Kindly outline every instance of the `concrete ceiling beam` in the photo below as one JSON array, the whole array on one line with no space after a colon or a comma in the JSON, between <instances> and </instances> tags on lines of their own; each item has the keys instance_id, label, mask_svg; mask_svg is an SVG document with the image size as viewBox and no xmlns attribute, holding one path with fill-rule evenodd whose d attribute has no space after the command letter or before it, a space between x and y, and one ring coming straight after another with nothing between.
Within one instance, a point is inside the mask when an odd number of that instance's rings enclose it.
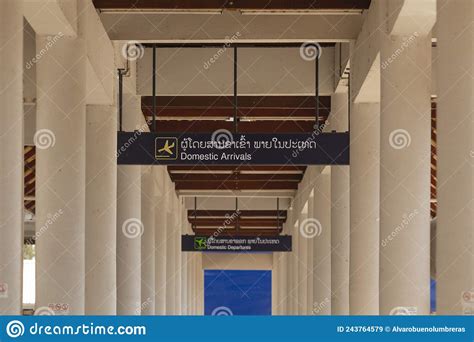
<instances>
[{"instance_id":1,"label":"concrete ceiling beam","mask_svg":"<svg viewBox=\"0 0 474 342\"><path fill-rule=\"evenodd\" d=\"M77 9L76 0L23 0L24 4L24 14L26 19L34 29L38 35L55 36L59 34L70 37L77 37Z\"/></svg>"},{"instance_id":2,"label":"concrete ceiling beam","mask_svg":"<svg viewBox=\"0 0 474 342\"><path fill-rule=\"evenodd\" d=\"M221 13L192 15L188 14L150 13L100 13L101 18L111 39L116 40L148 42L183 42L187 41L200 42L218 41L225 42L229 41L233 35L238 35L238 42L273 41L284 42L312 40L331 42L349 41L357 38L363 19L361 15L316 15L243 15L238 11L225 11Z\"/></svg>"}]
</instances>

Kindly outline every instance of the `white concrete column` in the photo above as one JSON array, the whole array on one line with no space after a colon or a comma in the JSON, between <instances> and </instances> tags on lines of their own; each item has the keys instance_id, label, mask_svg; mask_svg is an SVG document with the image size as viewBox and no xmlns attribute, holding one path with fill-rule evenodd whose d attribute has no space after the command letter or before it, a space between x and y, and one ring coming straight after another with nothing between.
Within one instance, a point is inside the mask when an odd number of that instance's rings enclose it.
<instances>
[{"instance_id":1,"label":"white concrete column","mask_svg":"<svg viewBox=\"0 0 474 342\"><path fill-rule=\"evenodd\" d=\"M306 270L306 276L307 302L307 311L304 313L307 315L312 315L314 307L313 306L314 301L313 297L314 276L313 272L314 262L314 244L313 239L310 235L309 238L306 238L307 252L307 256L306 260L307 264ZM306 224L311 224L311 222L315 222L314 219L314 189L311 189L308 200L307 207L307 213L308 223Z\"/></svg>"},{"instance_id":2,"label":"white concrete column","mask_svg":"<svg viewBox=\"0 0 474 342\"><path fill-rule=\"evenodd\" d=\"M437 277L437 313L443 315L451 315L472 314L472 305L461 294L472 294L474 290L474 105L473 101L474 95L474 25L474 2L469 0L459 1L438 0L438 37L438 106L437 110L438 180L438 209L436 245Z\"/></svg>"},{"instance_id":3,"label":"white concrete column","mask_svg":"<svg viewBox=\"0 0 474 342\"><path fill-rule=\"evenodd\" d=\"M188 283L187 285L188 280L187 275L188 266L187 253L183 253L181 250L181 234L187 234L187 219L185 215L186 210L182 199L180 199L181 207L180 217L181 219L181 232L178 238L178 245L179 251L181 258L181 304L182 310L181 315L188 315L188 304L187 291Z\"/></svg>"},{"instance_id":4,"label":"white concrete column","mask_svg":"<svg viewBox=\"0 0 474 342\"><path fill-rule=\"evenodd\" d=\"M431 154L431 36L420 36L415 31L411 37L386 36L381 43L381 61L388 61L381 70L380 177L380 314L388 314L403 308L413 313L425 315L430 313L430 176Z\"/></svg>"},{"instance_id":5,"label":"white concrete column","mask_svg":"<svg viewBox=\"0 0 474 342\"><path fill-rule=\"evenodd\" d=\"M166 257L167 241L166 229L167 225L166 202L166 194L164 186L164 177L167 177L166 166L154 166L153 169L155 171L158 182L158 188L157 195L155 198L155 315L166 315L166 267L167 261Z\"/></svg>"},{"instance_id":6,"label":"white concrete column","mask_svg":"<svg viewBox=\"0 0 474 342\"><path fill-rule=\"evenodd\" d=\"M87 59L85 42L80 33L77 38L62 37L52 44L46 36L37 36L36 45L38 53L43 55L36 63L37 79L37 131L35 135L36 155L36 228L37 232L36 249L36 307L54 306L63 308L57 314L83 315L85 311L85 180L86 168L85 163L86 141L86 63ZM51 46L46 54L42 54L40 50L47 46Z\"/></svg>"},{"instance_id":7,"label":"white concrete column","mask_svg":"<svg viewBox=\"0 0 474 342\"><path fill-rule=\"evenodd\" d=\"M276 265L276 273L272 273L272 282L275 281L275 285L277 290L275 294L275 301L274 305L276 310L271 312L274 315L289 315L288 308L289 297L288 288L289 277L288 272L288 268L287 266L290 253L288 252L281 252L277 253L274 253L274 265ZM283 234L286 235L288 234L288 226L285 222L283 230Z\"/></svg>"},{"instance_id":8,"label":"white concrete column","mask_svg":"<svg viewBox=\"0 0 474 342\"><path fill-rule=\"evenodd\" d=\"M379 309L379 195L380 121L379 117L380 111L380 103L352 103L351 109L350 164L350 272L349 293L350 315L378 315Z\"/></svg>"},{"instance_id":9,"label":"white concrete column","mask_svg":"<svg viewBox=\"0 0 474 342\"><path fill-rule=\"evenodd\" d=\"M190 279L189 286L189 298L191 309L191 315L196 315L196 307L197 309L196 302L196 259L195 257L196 253L188 253L189 260L190 264L189 271L190 271L189 275Z\"/></svg>"},{"instance_id":10,"label":"white concrete column","mask_svg":"<svg viewBox=\"0 0 474 342\"><path fill-rule=\"evenodd\" d=\"M167 315L176 315L176 298L177 294L176 283L176 270L178 266L175 251L176 250L175 237L174 214L175 206L173 185L167 175L165 175L165 186L167 197L166 213L167 217L166 234L167 237L166 244L166 305Z\"/></svg>"},{"instance_id":11,"label":"white concrete column","mask_svg":"<svg viewBox=\"0 0 474 342\"><path fill-rule=\"evenodd\" d=\"M194 286L193 267L193 259L192 257L194 253L185 252L187 253L182 252L182 258L184 258L186 265L185 272L186 270L186 285L184 290L186 291L186 306L187 310L186 315L194 315L193 302L193 290ZM188 220L188 213L185 205L183 205L183 234L192 234L191 225Z\"/></svg>"},{"instance_id":12,"label":"white concrete column","mask_svg":"<svg viewBox=\"0 0 474 342\"><path fill-rule=\"evenodd\" d=\"M295 282L293 262L295 250L294 241L296 237L294 229L294 222L292 218L293 214L293 209L288 211L288 220L287 218L288 226L288 230L292 237L292 251L288 255L286 260L287 262L288 279L287 284L287 315L294 315L294 310L293 310L295 299L295 295L294 286Z\"/></svg>"},{"instance_id":13,"label":"white concrete column","mask_svg":"<svg viewBox=\"0 0 474 342\"><path fill-rule=\"evenodd\" d=\"M117 315L139 315L141 311L141 236L144 229L141 216L141 168L138 166L118 166L117 215Z\"/></svg>"},{"instance_id":14,"label":"white concrete column","mask_svg":"<svg viewBox=\"0 0 474 342\"><path fill-rule=\"evenodd\" d=\"M287 274L286 287L286 299L285 303L286 307L285 312L286 315L292 315L292 303L293 297L292 299L293 294L291 290L293 281L292 276L292 255L293 251L288 253L285 259L286 265ZM292 235L292 251L294 248L294 244L293 240L294 238L292 229L291 224L291 210L288 210L286 227L289 235Z\"/></svg>"},{"instance_id":15,"label":"white concrete column","mask_svg":"<svg viewBox=\"0 0 474 342\"><path fill-rule=\"evenodd\" d=\"M0 135L0 233L2 237L0 243L0 315L21 315L22 305L23 223L24 218L23 209L23 88L23 7L22 1L10 0L0 2Z\"/></svg>"},{"instance_id":16,"label":"white concrete column","mask_svg":"<svg viewBox=\"0 0 474 342\"><path fill-rule=\"evenodd\" d=\"M155 196L155 184L153 166L142 167L141 192L141 209L142 221L144 229L141 238L141 315L155 315L155 211L155 206L154 202Z\"/></svg>"},{"instance_id":17,"label":"white concrete column","mask_svg":"<svg viewBox=\"0 0 474 342\"><path fill-rule=\"evenodd\" d=\"M181 203L173 190L173 195L175 203L175 209L173 213L174 225L173 233L174 237L173 244L174 242L174 257L176 260L176 269L174 270L174 274L176 285L176 308L175 315L182 315L182 298L181 294L182 284L182 278L181 276L183 268L182 269L181 246L180 238L181 236L181 213L182 207Z\"/></svg>"},{"instance_id":18,"label":"white concrete column","mask_svg":"<svg viewBox=\"0 0 474 342\"><path fill-rule=\"evenodd\" d=\"M197 253L197 257L196 278L197 299L196 304L197 302L197 310L196 314L199 315L204 315L204 290L205 292L204 285L204 272L202 258L202 253Z\"/></svg>"},{"instance_id":19,"label":"white concrete column","mask_svg":"<svg viewBox=\"0 0 474 342\"><path fill-rule=\"evenodd\" d=\"M332 166L331 169L331 272L332 299L331 297L332 315L349 315L349 265L350 243L350 214L349 210L350 202L350 173L349 166ZM348 96L347 87L343 91L333 94L331 98L331 114L330 118L332 131L344 132L348 131Z\"/></svg>"},{"instance_id":20,"label":"white concrete column","mask_svg":"<svg viewBox=\"0 0 474 342\"><path fill-rule=\"evenodd\" d=\"M187 254L183 254L182 257L182 263L183 267L182 274L182 285L181 289L182 305L182 315L189 315L189 305L187 289L188 289L188 265Z\"/></svg>"},{"instance_id":21,"label":"white concrete column","mask_svg":"<svg viewBox=\"0 0 474 342\"><path fill-rule=\"evenodd\" d=\"M183 258L185 258L187 265L186 269L187 273L186 288L187 310L187 315L194 315L194 280L195 282L194 273L193 253L187 252L183 254ZM192 232L191 226L188 221L187 216L187 211L185 207L186 230L185 231L186 234L191 234Z\"/></svg>"},{"instance_id":22,"label":"white concrete column","mask_svg":"<svg viewBox=\"0 0 474 342\"><path fill-rule=\"evenodd\" d=\"M117 184L117 175L116 152L117 147L116 120L116 110L115 106L99 105L87 105L86 148L86 189L85 268L86 272L85 279L85 315L116 315L116 295L116 227L117 213L116 206Z\"/></svg>"},{"instance_id":23,"label":"white concrete column","mask_svg":"<svg viewBox=\"0 0 474 342\"><path fill-rule=\"evenodd\" d=\"M279 294L280 290L279 285L279 281L280 265L279 263L280 253L274 252L273 251L272 256L273 262L272 260L271 287L271 293L272 295L271 300L272 304L271 313L274 316L279 314Z\"/></svg>"},{"instance_id":24,"label":"white concrete column","mask_svg":"<svg viewBox=\"0 0 474 342\"><path fill-rule=\"evenodd\" d=\"M187 315L193 315L193 298L192 289L193 283L192 268L193 266L192 261L192 257L191 253L184 253L184 257L186 258L187 266L187 284L186 288L187 306L188 310L187 311Z\"/></svg>"},{"instance_id":25,"label":"white concrete column","mask_svg":"<svg viewBox=\"0 0 474 342\"><path fill-rule=\"evenodd\" d=\"M285 227L287 234L292 236L292 251L287 254L286 261L286 267L288 276L286 286L287 286L286 312L287 315L292 315L293 297L294 294L292 290L294 281L293 276L293 270L292 266L294 249L294 245L295 233L294 235L292 216L294 201L290 202L290 206L287 212L287 220L285 224Z\"/></svg>"},{"instance_id":26,"label":"white concrete column","mask_svg":"<svg viewBox=\"0 0 474 342\"><path fill-rule=\"evenodd\" d=\"M296 197L293 202L292 218L293 224L292 228L293 234L292 267L291 265L292 273L292 285L291 289L292 297L292 315L299 315L299 308L300 304L299 299L299 290L298 292L299 284L299 256L300 248L299 250L300 232L299 228L300 220L299 222L300 205L299 199L300 198Z\"/></svg>"},{"instance_id":27,"label":"white concrete column","mask_svg":"<svg viewBox=\"0 0 474 342\"><path fill-rule=\"evenodd\" d=\"M118 166L117 179L117 315L141 315L141 237L144 231L144 226L142 221L141 206L141 166L135 166L124 165ZM140 99L136 96L132 94L124 93L123 105L124 117L123 128L127 131L132 131L137 129L140 125L139 120L136 116L140 109Z\"/></svg>"},{"instance_id":28,"label":"white concrete column","mask_svg":"<svg viewBox=\"0 0 474 342\"><path fill-rule=\"evenodd\" d=\"M298 300L299 298L298 313L300 315L306 315L308 311L308 307L312 306L308 302L308 293L307 280L309 271L308 268L308 238L304 236L299 232L298 239L299 237L298 247L299 245L298 260ZM308 218L307 207L306 208L307 203L305 198L301 198L302 206L302 211L299 216L299 226L306 223Z\"/></svg>"},{"instance_id":29,"label":"white concrete column","mask_svg":"<svg viewBox=\"0 0 474 342\"><path fill-rule=\"evenodd\" d=\"M176 264L176 260L174 252L175 248L173 230L174 228L172 223L173 221L172 213L167 211L167 230L166 234L167 236L166 259L166 307L167 315L175 315L176 297L176 279L175 274L177 265Z\"/></svg>"},{"instance_id":30,"label":"white concrete column","mask_svg":"<svg viewBox=\"0 0 474 342\"><path fill-rule=\"evenodd\" d=\"M278 260L279 264L278 285L278 315L289 315L289 309L288 311L290 294L289 293L289 286L288 286L290 279L288 267L288 263L290 258L290 252L280 253L280 257ZM287 220L283 226L283 235L291 235L289 220L290 211L287 209Z\"/></svg>"},{"instance_id":31,"label":"white concrete column","mask_svg":"<svg viewBox=\"0 0 474 342\"><path fill-rule=\"evenodd\" d=\"M193 270L192 268L193 278L192 282L193 286L192 291L193 291L192 295L193 307L193 315L197 315L198 311L197 292L197 258L196 258L193 253Z\"/></svg>"},{"instance_id":32,"label":"white concrete column","mask_svg":"<svg viewBox=\"0 0 474 342\"><path fill-rule=\"evenodd\" d=\"M193 282L192 273L192 269L191 254L189 253L184 253L182 257L186 257L187 265L187 283L186 288L187 294L186 292L187 299L188 315L192 315L193 310L192 299L192 290ZM192 231L191 226L187 219L187 209L185 206L185 212L187 228L187 233L191 235Z\"/></svg>"},{"instance_id":33,"label":"white concrete column","mask_svg":"<svg viewBox=\"0 0 474 342\"><path fill-rule=\"evenodd\" d=\"M292 235L292 245L291 250L286 258L286 264L287 276L288 276L286 284L287 289L286 294L287 297L286 302L286 315L293 315L294 292L293 289L294 284L293 269L293 253L295 253L295 244L294 240L297 235L295 235L293 225L293 209L288 209L287 228L288 235Z\"/></svg>"},{"instance_id":34,"label":"white concrete column","mask_svg":"<svg viewBox=\"0 0 474 342\"><path fill-rule=\"evenodd\" d=\"M278 276L279 277L278 282L279 282L278 289L279 289L278 294L278 315L288 315L288 296L289 298L288 291L288 273L287 262L289 253L285 251L281 256L279 260L280 266L280 270Z\"/></svg>"},{"instance_id":35,"label":"white concrete column","mask_svg":"<svg viewBox=\"0 0 474 342\"><path fill-rule=\"evenodd\" d=\"M313 239L313 314L318 315L331 315L331 193L330 189L331 179L330 168L326 167L321 174L317 175L315 180L314 195L314 217L319 224L318 233Z\"/></svg>"}]
</instances>

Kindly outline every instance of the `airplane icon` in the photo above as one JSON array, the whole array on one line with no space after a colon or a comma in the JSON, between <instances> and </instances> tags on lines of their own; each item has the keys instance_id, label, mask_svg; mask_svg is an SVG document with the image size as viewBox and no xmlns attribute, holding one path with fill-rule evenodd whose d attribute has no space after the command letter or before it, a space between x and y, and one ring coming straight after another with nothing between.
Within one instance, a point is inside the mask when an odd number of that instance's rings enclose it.
<instances>
[{"instance_id":1,"label":"airplane icon","mask_svg":"<svg viewBox=\"0 0 474 342\"><path fill-rule=\"evenodd\" d=\"M174 137L156 137L155 140L155 156L156 160L176 160L178 153L178 139Z\"/></svg>"},{"instance_id":2,"label":"airplane icon","mask_svg":"<svg viewBox=\"0 0 474 342\"><path fill-rule=\"evenodd\" d=\"M195 250L203 250L207 248L206 238L202 237L195 237L194 242L194 246Z\"/></svg>"},{"instance_id":3,"label":"airplane icon","mask_svg":"<svg viewBox=\"0 0 474 342\"><path fill-rule=\"evenodd\" d=\"M174 148L175 144L175 142L173 142L170 146L169 144L169 140L166 140L165 145L164 147L158 150L158 153L162 152L166 152L171 155L173 155L173 153L171 149Z\"/></svg>"}]
</instances>

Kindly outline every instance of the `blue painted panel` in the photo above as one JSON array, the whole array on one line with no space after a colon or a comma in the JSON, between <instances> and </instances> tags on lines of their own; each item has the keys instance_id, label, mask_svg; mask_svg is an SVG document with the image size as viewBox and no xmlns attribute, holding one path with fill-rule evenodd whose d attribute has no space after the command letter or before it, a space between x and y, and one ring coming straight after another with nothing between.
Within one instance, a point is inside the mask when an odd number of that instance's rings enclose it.
<instances>
[{"instance_id":1,"label":"blue painted panel","mask_svg":"<svg viewBox=\"0 0 474 342\"><path fill-rule=\"evenodd\" d=\"M271 315L271 271L250 270L205 270L204 278L205 315Z\"/></svg>"}]
</instances>

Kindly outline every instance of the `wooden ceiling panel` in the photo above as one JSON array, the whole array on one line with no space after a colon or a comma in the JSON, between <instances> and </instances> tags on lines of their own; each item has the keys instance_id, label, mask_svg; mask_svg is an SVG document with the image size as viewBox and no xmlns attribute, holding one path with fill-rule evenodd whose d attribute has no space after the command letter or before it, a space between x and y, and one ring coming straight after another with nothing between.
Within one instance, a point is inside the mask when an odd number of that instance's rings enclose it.
<instances>
[{"instance_id":1,"label":"wooden ceiling panel","mask_svg":"<svg viewBox=\"0 0 474 342\"><path fill-rule=\"evenodd\" d=\"M253 122L238 122L238 132L243 134L254 133L266 133L270 134L275 133L310 133L314 131L314 122L308 121L257 121ZM233 132L234 130L234 123L226 121L200 121L164 120L158 120L156 127L156 131L164 133L211 133L223 129Z\"/></svg>"},{"instance_id":2,"label":"wooden ceiling panel","mask_svg":"<svg viewBox=\"0 0 474 342\"><path fill-rule=\"evenodd\" d=\"M245 237L249 236L253 237L264 236L275 236L281 233L281 229L270 229L266 228L254 229L247 229L243 228L238 230L234 229L219 230L206 228L204 229L195 229L194 231L196 235L203 236L211 236L216 234L220 237L230 237L241 236Z\"/></svg>"},{"instance_id":3,"label":"wooden ceiling panel","mask_svg":"<svg viewBox=\"0 0 474 342\"><path fill-rule=\"evenodd\" d=\"M175 174L171 173L170 175L173 182L187 182L206 181L204 182L213 181L221 181L219 182L234 181L238 182L245 181L258 181L275 182L280 181L295 182L299 183L302 179L303 175L301 174L244 174L237 173L231 174L218 174L206 173L202 174L194 173L181 173Z\"/></svg>"},{"instance_id":4,"label":"wooden ceiling panel","mask_svg":"<svg viewBox=\"0 0 474 342\"><path fill-rule=\"evenodd\" d=\"M268 10L313 10L317 9L322 10L342 10L355 9L364 10L369 8L370 4L370 0L320 0L316 1L312 0L215 0L116 0L93 0L95 7L101 9L166 9L170 10L175 9L201 10L210 9L252 9L257 10L261 9Z\"/></svg>"},{"instance_id":5,"label":"wooden ceiling panel","mask_svg":"<svg viewBox=\"0 0 474 342\"><path fill-rule=\"evenodd\" d=\"M189 221L191 224L201 228L202 227L221 227L219 226L233 227L237 226L241 227L264 228L276 228L283 223L283 220L278 221L277 219L241 219L230 222L228 224L224 224L224 221L221 219L217 219L197 218L195 219L191 217Z\"/></svg>"},{"instance_id":6,"label":"wooden ceiling panel","mask_svg":"<svg viewBox=\"0 0 474 342\"><path fill-rule=\"evenodd\" d=\"M315 98L312 96L239 96L237 115L240 118L265 119L274 118L301 120L314 120L315 114ZM171 119L212 118L216 119L233 117L234 113L233 101L233 97L229 96L158 96L156 99L156 107L155 114L158 119ZM320 116L325 120L329 115L331 104L331 96L322 96L319 98ZM146 96L142 98L142 111L149 120L153 115L153 96Z\"/></svg>"},{"instance_id":7,"label":"wooden ceiling panel","mask_svg":"<svg viewBox=\"0 0 474 342\"><path fill-rule=\"evenodd\" d=\"M280 210L279 212L276 210L239 210L238 216L241 218L247 218L251 217L256 218L271 217L275 218L279 215L280 220L286 220L287 214L287 210ZM234 216L238 212L235 210L188 210L188 217L191 218L197 217L218 218L226 218Z\"/></svg>"},{"instance_id":8,"label":"wooden ceiling panel","mask_svg":"<svg viewBox=\"0 0 474 342\"><path fill-rule=\"evenodd\" d=\"M36 151L35 146L24 146L24 194L25 198L24 205L25 209L33 213L35 212L35 202L34 198L35 194L35 180L36 172L35 174L36 160Z\"/></svg>"},{"instance_id":9,"label":"wooden ceiling panel","mask_svg":"<svg viewBox=\"0 0 474 342\"><path fill-rule=\"evenodd\" d=\"M244 190L253 190L257 191L264 190L298 190L298 182L280 181L275 182L267 181L190 181L192 182L175 181L175 190L223 190L227 191Z\"/></svg>"},{"instance_id":10,"label":"wooden ceiling panel","mask_svg":"<svg viewBox=\"0 0 474 342\"><path fill-rule=\"evenodd\" d=\"M246 165L236 166L214 165L173 165L167 167L169 173L180 172L196 172L203 171L226 172L232 173L239 172L262 172L275 173L279 172L292 173L296 172L298 173L302 173L306 170L306 166L288 165L279 165L275 166L269 165Z\"/></svg>"}]
</instances>

